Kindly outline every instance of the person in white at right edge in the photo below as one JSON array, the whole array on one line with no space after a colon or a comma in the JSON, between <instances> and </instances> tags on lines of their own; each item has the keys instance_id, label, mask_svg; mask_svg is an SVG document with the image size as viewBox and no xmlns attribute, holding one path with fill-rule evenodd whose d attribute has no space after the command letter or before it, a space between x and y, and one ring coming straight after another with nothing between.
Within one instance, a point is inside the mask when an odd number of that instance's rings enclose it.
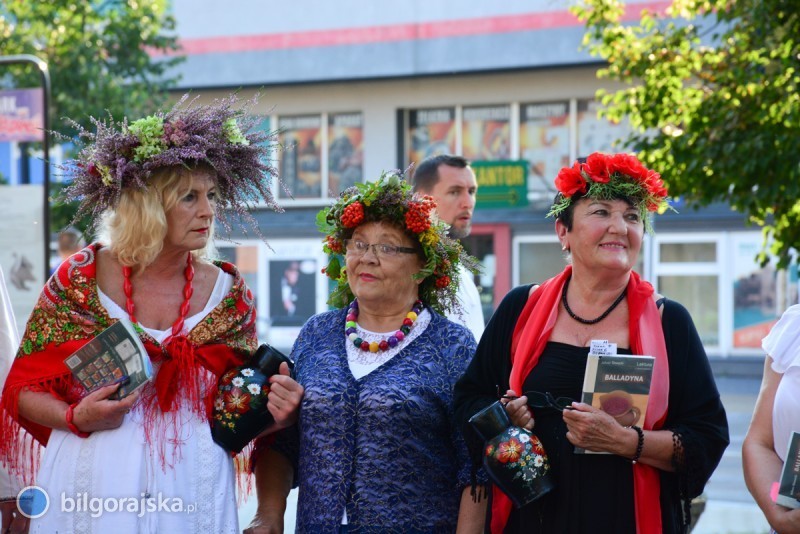
<instances>
[{"instance_id":1,"label":"person in white at right edge","mask_svg":"<svg viewBox=\"0 0 800 534\"><path fill-rule=\"evenodd\" d=\"M13 311L4 279L2 268L0 268L0 392L2 391L4 383L19 345L19 339ZM0 514L3 533L10 532L27 532L28 526L28 519L17 510L16 497L23 486L21 480L10 472L6 466L0 464Z\"/></svg>"},{"instance_id":2,"label":"person in white at right edge","mask_svg":"<svg viewBox=\"0 0 800 534\"><path fill-rule=\"evenodd\" d=\"M472 217L476 201L476 196L478 187L474 172L465 158L452 155L438 155L427 158L420 163L413 172L412 181L413 191L433 197L437 205L437 211L440 219L450 225L450 237L457 239L462 239L470 234L472 225ZM474 281L473 275L460 265L459 270L459 282L457 296L462 308L448 314L448 319L471 329L476 341L480 341L485 325L480 296Z\"/></svg>"}]
</instances>

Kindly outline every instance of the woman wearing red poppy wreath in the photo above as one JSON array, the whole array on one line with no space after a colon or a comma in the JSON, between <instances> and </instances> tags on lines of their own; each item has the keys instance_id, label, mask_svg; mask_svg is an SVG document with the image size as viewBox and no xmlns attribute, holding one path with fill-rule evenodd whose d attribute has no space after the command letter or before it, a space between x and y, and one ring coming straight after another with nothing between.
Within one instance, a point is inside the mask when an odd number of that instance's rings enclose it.
<instances>
[{"instance_id":1,"label":"woman wearing red poppy wreath","mask_svg":"<svg viewBox=\"0 0 800 534\"><path fill-rule=\"evenodd\" d=\"M632 270L637 261L645 231L651 231L649 213L666 207L667 191L658 174L646 168L633 155L595 153L560 172L556 179L557 197L548 215L556 216L555 230L570 263L561 274L538 285L519 286L507 295L489 323L469 368L455 388L455 415L466 430L469 418L504 394L507 412L513 424L530 429L539 437L550 459L553 490L519 509L498 489L492 488L489 524L492 532L559 533L609 532L636 533L685 532L689 519L689 502L702 491L728 443L727 421L701 341L686 308L654 292L653 287ZM656 357L647 411L638 427L615 419L605 412L580 402L553 403L546 408L530 408L525 392L549 393L554 398L580 399L588 351L592 340L607 340L617 345L619 354L642 354ZM575 447L610 454L574 454ZM572 409L554 409L561 404Z\"/></svg>"},{"instance_id":2,"label":"woman wearing red poppy wreath","mask_svg":"<svg viewBox=\"0 0 800 534\"><path fill-rule=\"evenodd\" d=\"M485 502L475 503L470 493L470 465L465 444L452 418L452 388L474 353L475 341L469 330L446 319L441 313L456 303L456 284L459 262L475 267L458 242L447 237L447 226L436 219L433 198L413 196L410 185L395 175L385 175L378 180L346 190L333 206L317 215L318 226L327 236L324 249L334 257L324 271L338 283L328 303L342 309L313 316L304 326L292 351L297 380L305 389L299 424L278 434L275 443L257 456L256 472L259 501L257 515L246 533L281 532L286 496L293 482L299 487L296 532L322 533L357 532L455 532L457 525L465 531L481 532ZM343 253L345 266L336 258Z\"/></svg>"},{"instance_id":3,"label":"woman wearing red poppy wreath","mask_svg":"<svg viewBox=\"0 0 800 534\"><path fill-rule=\"evenodd\" d=\"M179 103L172 111L128 123L96 123L97 133L81 132L90 142L66 168L73 178L66 196L81 201L80 212L93 213L104 237L65 260L47 283L30 318L2 396L0 451L7 462L36 482L52 499L48 512L32 521L31 532L239 532L236 504L234 464L229 454L212 441L209 420L219 376L246 361L256 348L254 298L233 264L210 260L215 216L227 207L242 215L255 192L274 207L269 188L273 170L263 163L269 138L264 133L248 133L256 118L234 108L235 96L207 106ZM88 392L72 376L64 360L107 327L120 320L132 323L152 361L155 375L136 392L119 400L113 399L119 383ZM294 423L303 389L284 370L273 381L267 398L278 429ZM36 442L47 446L39 467L35 461ZM25 435L23 442L11 438L16 432Z\"/></svg>"}]
</instances>

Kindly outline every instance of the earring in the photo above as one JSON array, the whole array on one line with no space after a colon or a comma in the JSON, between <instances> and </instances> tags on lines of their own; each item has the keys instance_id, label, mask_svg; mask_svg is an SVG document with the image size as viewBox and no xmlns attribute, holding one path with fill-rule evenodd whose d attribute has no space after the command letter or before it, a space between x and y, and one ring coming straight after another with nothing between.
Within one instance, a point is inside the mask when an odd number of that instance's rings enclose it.
<instances>
[{"instance_id":1,"label":"earring","mask_svg":"<svg viewBox=\"0 0 800 534\"><path fill-rule=\"evenodd\" d=\"M567 251L568 249L567 245L566 244L562 244L561 250L563 251Z\"/></svg>"}]
</instances>

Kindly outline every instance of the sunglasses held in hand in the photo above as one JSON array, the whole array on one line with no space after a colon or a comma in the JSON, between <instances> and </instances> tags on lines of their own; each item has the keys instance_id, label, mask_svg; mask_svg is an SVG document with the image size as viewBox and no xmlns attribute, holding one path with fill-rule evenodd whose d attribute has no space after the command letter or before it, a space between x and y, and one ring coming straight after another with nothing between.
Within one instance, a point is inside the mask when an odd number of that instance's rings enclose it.
<instances>
[{"instance_id":1,"label":"sunglasses held in hand","mask_svg":"<svg viewBox=\"0 0 800 534\"><path fill-rule=\"evenodd\" d=\"M573 409L571 405L576 401L567 397L560 397L554 398L550 392L527 391L522 394L528 398L527 404L533 408L541 409L548 408L554 409L560 411ZM498 385L498 395L501 399L516 400L519 396L500 395Z\"/></svg>"}]
</instances>

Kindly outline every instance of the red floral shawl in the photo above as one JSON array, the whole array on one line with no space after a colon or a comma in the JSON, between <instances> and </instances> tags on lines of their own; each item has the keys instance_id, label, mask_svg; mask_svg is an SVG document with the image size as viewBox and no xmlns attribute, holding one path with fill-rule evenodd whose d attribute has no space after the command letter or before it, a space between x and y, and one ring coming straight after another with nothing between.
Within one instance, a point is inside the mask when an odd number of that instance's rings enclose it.
<instances>
[{"instance_id":1,"label":"red floral shawl","mask_svg":"<svg viewBox=\"0 0 800 534\"><path fill-rule=\"evenodd\" d=\"M7 378L0 403L0 458L28 480L35 473L38 448L30 436L43 445L47 444L51 429L21 417L18 411L18 395L23 389L51 393L54 397L69 403L77 402L87 392L74 380L63 360L115 321L100 303L96 281L96 255L102 245L92 244L65 261L47 282L29 319L16 357ZM145 403L145 421L158 417L159 413L176 409L181 399L188 399L193 411L207 418L210 414L218 378L229 369L243 363L256 347L254 300L241 275L231 263L216 262L217 266L235 277L232 288L219 305L184 337L176 337L167 349L139 328L139 334L152 360L161 363L149 396L144 393L138 402ZM16 439L17 433L22 433L24 439ZM208 392L203 399L201 391Z\"/></svg>"},{"instance_id":2,"label":"red floral shawl","mask_svg":"<svg viewBox=\"0 0 800 534\"><path fill-rule=\"evenodd\" d=\"M642 427L648 430L661 428L667 414L669 383L669 372L667 355L660 314L652 297L654 290L651 284L640 279L637 273L631 272L627 293L629 316L629 337L633 353L655 356L655 363L648 407ZM521 392L524 381L536 364L549 339L558 314L560 298L564 283L572 275L572 267L568 265L562 273L542 284L529 298L515 326L511 349L512 367L509 384L512 391ZM633 465L635 512L638 534L661 533L660 492L660 482L658 469L639 463ZM513 505L508 497L495 487L493 493L492 518L491 529L493 533L502 533Z\"/></svg>"}]
</instances>

